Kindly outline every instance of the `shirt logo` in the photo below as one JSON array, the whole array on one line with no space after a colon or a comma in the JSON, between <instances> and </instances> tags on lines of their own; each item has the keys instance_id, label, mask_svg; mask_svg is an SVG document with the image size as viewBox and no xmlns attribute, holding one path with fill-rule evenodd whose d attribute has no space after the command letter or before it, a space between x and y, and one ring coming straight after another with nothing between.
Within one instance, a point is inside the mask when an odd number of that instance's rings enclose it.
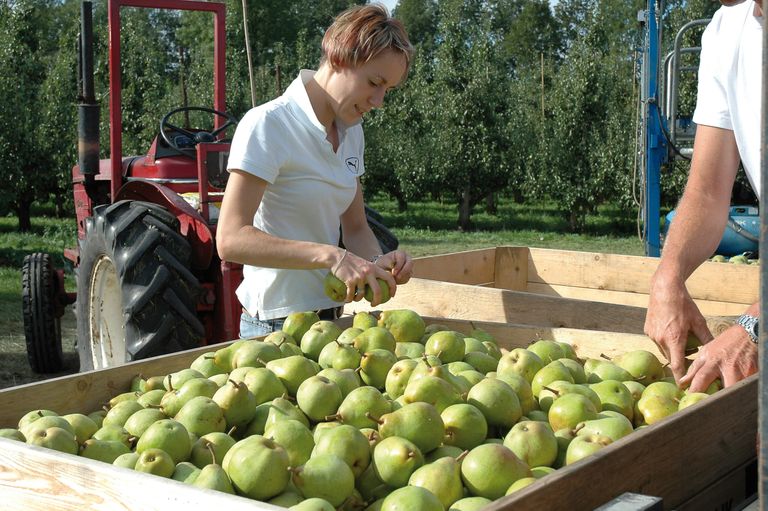
<instances>
[{"instance_id":1,"label":"shirt logo","mask_svg":"<svg viewBox=\"0 0 768 511\"><path fill-rule=\"evenodd\" d=\"M345 163L348 171L355 175L359 174L359 158L355 157L350 157L345 160Z\"/></svg>"}]
</instances>

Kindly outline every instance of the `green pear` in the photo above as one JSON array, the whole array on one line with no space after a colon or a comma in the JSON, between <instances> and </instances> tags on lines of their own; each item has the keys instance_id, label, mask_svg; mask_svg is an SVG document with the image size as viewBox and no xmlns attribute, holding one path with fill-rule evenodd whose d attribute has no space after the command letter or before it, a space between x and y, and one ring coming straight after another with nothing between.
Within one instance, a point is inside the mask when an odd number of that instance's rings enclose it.
<instances>
[{"instance_id":1,"label":"green pear","mask_svg":"<svg viewBox=\"0 0 768 511\"><path fill-rule=\"evenodd\" d=\"M358 428L378 428L378 418L391 411L391 404L381 393L378 389L370 386L361 386L349 392L340 405L337 414L326 418L326 420L339 420L345 424L351 425Z\"/></svg>"},{"instance_id":2,"label":"green pear","mask_svg":"<svg viewBox=\"0 0 768 511\"><path fill-rule=\"evenodd\" d=\"M417 364L413 371L409 380L409 384L425 376L430 376L439 378L449 383L459 395L465 395L471 387L468 381L453 374L450 370L450 364L458 364L464 362L453 362L449 364L442 364L437 357L425 355Z\"/></svg>"},{"instance_id":3,"label":"green pear","mask_svg":"<svg viewBox=\"0 0 768 511\"><path fill-rule=\"evenodd\" d=\"M131 451L125 453L118 456L112 463L115 466L126 468L133 470L140 455L138 453Z\"/></svg>"},{"instance_id":4,"label":"green pear","mask_svg":"<svg viewBox=\"0 0 768 511\"><path fill-rule=\"evenodd\" d=\"M479 511L483 509L488 505L491 504L491 500L483 497L464 497L453 504L448 511Z\"/></svg>"},{"instance_id":5,"label":"green pear","mask_svg":"<svg viewBox=\"0 0 768 511\"><path fill-rule=\"evenodd\" d=\"M362 330L375 326L377 326L378 320L372 313L365 311L361 311L354 314L352 327Z\"/></svg>"},{"instance_id":6,"label":"green pear","mask_svg":"<svg viewBox=\"0 0 768 511\"><path fill-rule=\"evenodd\" d=\"M141 392L135 391L131 391L119 394L108 401L107 406L110 408L112 408L119 403L125 401L136 401L141 394Z\"/></svg>"},{"instance_id":7,"label":"green pear","mask_svg":"<svg viewBox=\"0 0 768 511\"><path fill-rule=\"evenodd\" d=\"M211 432L200 437L193 443L189 459L192 464L198 468L202 469L206 465L213 463L214 458L217 460L222 460L231 447L236 443L235 439L223 432Z\"/></svg>"},{"instance_id":8,"label":"green pear","mask_svg":"<svg viewBox=\"0 0 768 511\"><path fill-rule=\"evenodd\" d=\"M560 344L552 340L538 340L527 347L528 350L539 356L539 357L545 365L550 363L556 360L566 358L565 352Z\"/></svg>"},{"instance_id":9,"label":"green pear","mask_svg":"<svg viewBox=\"0 0 768 511\"><path fill-rule=\"evenodd\" d=\"M419 487L429 490L432 494L438 498L444 509L449 509L452 504L463 496L463 483L461 477L461 462L452 457L443 457L432 463L427 464L420 467L414 471L409 479L408 486Z\"/></svg>"},{"instance_id":10,"label":"green pear","mask_svg":"<svg viewBox=\"0 0 768 511\"><path fill-rule=\"evenodd\" d=\"M300 504L306 500L295 489L293 490L288 490L268 500L267 503L277 506L290 509L291 507Z\"/></svg>"},{"instance_id":11,"label":"green pear","mask_svg":"<svg viewBox=\"0 0 768 511\"><path fill-rule=\"evenodd\" d=\"M338 338L342 331L340 327L331 321L325 320L320 320L313 324L301 338L300 343L301 350L307 358L317 361L322 348L329 343L334 341Z\"/></svg>"},{"instance_id":12,"label":"green pear","mask_svg":"<svg viewBox=\"0 0 768 511\"><path fill-rule=\"evenodd\" d=\"M297 355L271 361L267 363L267 368L273 372L278 377L285 387L290 395L295 396L299 386L305 380L318 372L310 360L301 355Z\"/></svg>"},{"instance_id":13,"label":"green pear","mask_svg":"<svg viewBox=\"0 0 768 511\"><path fill-rule=\"evenodd\" d=\"M629 390L621 381L611 380L602 380L604 381L592 384L588 387L595 392L600 399L602 410L612 410L620 412L624 415L631 421L633 420L634 410L634 400Z\"/></svg>"},{"instance_id":14,"label":"green pear","mask_svg":"<svg viewBox=\"0 0 768 511\"><path fill-rule=\"evenodd\" d=\"M56 426L45 426L33 423L28 425L26 429L23 431L27 444L34 445L51 449L70 454L78 454L79 446L75 435L72 431Z\"/></svg>"},{"instance_id":15,"label":"green pear","mask_svg":"<svg viewBox=\"0 0 768 511\"><path fill-rule=\"evenodd\" d=\"M279 347L272 343L261 341L253 340L244 344L234 353L231 363L233 369L244 367L264 367L268 361L284 358Z\"/></svg>"},{"instance_id":16,"label":"green pear","mask_svg":"<svg viewBox=\"0 0 768 511\"><path fill-rule=\"evenodd\" d=\"M682 410L697 403L710 396L709 394L701 392L695 393L687 393L679 400L678 410Z\"/></svg>"},{"instance_id":17,"label":"green pear","mask_svg":"<svg viewBox=\"0 0 768 511\"><path fill-rule=\"evenodd\" d=\"M555 461L551 466L557 469L565 466L567 451L567 449L570 443L576 435L574 428L563 428L554 432L558 445L558 453Z\"/></svg>"},{"instance_id":18,"label":"green pear","mask_svg":"<svg viewBox=\"0 0 768 511\"><path fill-rule=\"evenodd\" d=\"M384 388L390 398L395 399L403 395L408 382L417 364L417 360L407 359L398 361L391 367L386 376Z\"/></svg>"},{"instance_id":19,"label":"green pear","mask_svg":"<svg viewBox=\"0 0 768 511\"><path fill-rule=\"evenodd\" d=\"M519 399L512 388L505 382L499 379L486 378L471 388L467 396L466 402L477 407L483 413L489 426L496 426L504 428L510 428L522 417L522 410Z\"/></svg>"},{"instance_id":20,"label":"green pear","mask_svg":"<svg viewBox=\"0 0 768 511\"><path fill-rule=\"evenodd\" d=\"M216 363L215 352L207 352L200 355L190 364L190 368L199 372L206 378L217 374L222 374L228 372L228 368L220 366Z\"/></svg>"},{"instance_id":21,"label":"green pear","mask_svg":"<svg viewBox=\"0 0 768 511\"><path fill-rule=\"evenodd\" d=\"M294 505L289 508L290 511L336 511L336 508L326 500L324 499L313 497L304 500Z\"/></svg>"},{"instance_id":22,"label":"green pear","mask_svg":"<svg viewBox=\"0 0 768 511\"><path fill-rule=\"evenodd\" d=\"M309 419L315 422L319 422L323 421L325 417L336 413L343 399L341 390L337 384L325 377L316 375L309 378L302 382L297 391L296 396L296 400L299 407Z\"/></svg>"},{"instance_id":23,"label":"green pear","mask_svg":"<svg viewBox=\"0 0 768 511\"><path fill-rule=\"evenodd\" d=\"M320 320L318 313L311 311L306 312L291 312L286 318L281 329L284 332L291 336L297 343L301 340L303 336L310 328L314 324ZM346 288L344 291L344 295L346 295Z\"/></svg>"},{"instance_id":24,"label":"green pear","mask_svg":"<svg viewBox=\"0 0 768 511\"><path fill-rule=\"evenodd\" d=\"M399 409L381 417L378 431L383 439L394 436L407 439L414 443L423 454L427 453L436 448L442 443L445 432L444 424L439 411L433 405L423 402L412 402Z\"/></svg>"},{"instance_id":25,"label":"green pear","mask_svg":"<svg viewBox=\"0 0 768 511\"><path fill-rule=\"evenodd\" d=\"M483 353L487 355L488 351L486 347L481 340L469 336L464 338L465 346L465 354L476 352Z\"/></svg>"},{"instance_id":26,"label":"green pear","mask_svg":"<svg viewBox=\"0 0 768 511\"><path fill-rule=\"evenodd\" d=\"M269 333L262 341L273 344L278 347L285 343L297 345L297 342L292 335L283 330L277 330Z\"/></svg>"},{"instance_id":27,"label":"green pear","mask_svg":"<svg viewBox=\"0 0 768 511\"><path fill-rule=\"evenodd\" d=\"M152 424L139 439L136 445L136 452L140 454L149 449L159 449L164 451L170 455L173 460L174 464L186 461L189 457L191 449L191 442L187 429L178 421L171 419L163 419Z\"/></svg>"},{"instance_id":28,"label":"green pear","mask_svg":"<svg viewBox=\"0 0 768 511\"><path fill-rule=\"evenodd\" d=\"M229 379L229 373L224 373L220 374L214 375L208 378L208 379L216 384L217 388L219 388L226 384Z\"/></svg>"},{"instance_id":29,"label":"green pear","mask_svg":"<svg viewBox=\"0 0 768 511\"><path fill-rule=\"evenodd\" d=\"M28 440L31 428L46 429L46 428L55 427L60 428L76 436L76 432L73 426L63 417L55 415L41 417L31 423L26 424L24 427L20 428L20 430Z\"/></svg>"},{"instance_id":30,"label":"green pear","mask_svg":"<svg viewBox=\"0 0 768 511\"><path fill-rule=\"evenodd\" d=\"M624 385L630 392L635 403L639 400L646 387L641 383L634 380L628 380L622 382Z\"/></svg>"},{"instance_id":31,"label":"green pear","mask_svg":"<svg viewBox=\"0 0 768 511\"><path fill-rule=\"evenodd\" d=\"M347 288L345 283L330 272L325 275L323 282L323 288L325 295L335 302L346 302Z\"/></svg>"},{"instance_id":32,"label":"green pear","mask_svg":"<svg viewBox=\"0 0 768 511\"><path fill-rule=\"evenodd\" d=\"M172 390L180 388L187 380L194 378L205 378L205 376L198 371L188 368L186 368L167 375L163 382L166 390Z\"/></svg>"},{"instance_id":33,"label":"green pear","mask_svg":"<svg viewBox=\"0 0 768 511\"><path fill-rule=\"evenodd\" d=\"M230 379L229 383L223 386L216 391L211 400L217 404L222 411L226 422L226 429L237 428L241 428L247 425L253 418L255 414L255 408L258 404L255 397L250 391L244 382L236 382ZM212 431L219 431L218 427Z\"/></svg>"},{"instance_id":34,"label":"green pear","mask_svg":"<svg viewBox=\"0 0 768 511\"><path fill-rule=\"evenodd\" d=\"M192 484L197 477L201 472L200 468L189 462L182 462L177 464L171 477L171 479L188 484Z\"/></svg>"},{"instance_id":35,"label":"green pear","mask_svg":"<svg viewBox=\"0 0 768 511\"><path fill-rule=\"evenodd\" d=\"M356 371L351 369L338 370L333 368L326 368L317 373L317 376L322 376L336 383L341 391L344 398L353 390L361 386L362 382Z\"/></svg>"},{"instance_id":36,"label":"green pear","mask_svg":"<svg viewBox=\"0 0 768 511\"><path fill-rule=\"evenodd\" d=\"M601 411L602 407L600 398L594 390L585 385L580 385L564 381L555 381L550 383L542 389L539 395L539 405L542 411L548 412L552 403L556 398L569 393L579 393L589 398L595 406L597 411Z\"/></svg>"},{"instance_id":37,"label":"green pear","mask_svg":"<svg viewBox=\"0 0 768 511\"><path fill-rule=\"evenodd\" d=\"M484 341L483 344L486 347L487 353L499 362L503 354L501 350L498 345L494 342L488 341Z\"/></svg>"},{"instance_id":38,"label":"green pear","mask_svg":"<svg viewBox=\"0 0 768 511\"><path fill-rule=\"evenodd\" d=\"M145 388L145 392L158 389L167 390L165 386L165 381L168 375L156 375L146 378L144 386Z\"/></svg>"},{"instance_id":39,"label":"green pear","mask_svg":"<svg viewBox=\"0 0 768 511\"><path fill-rule=\"evenodd\" d=\"M123 427L114 425L107 425L102 427L93 434L91 438L102 440L115 440L120 441L130 448L134 439Z\"/></svg>"},{"instance_id":40,"label":"green pear","mask_svg":"<svg viewBox=\"0 0 768 511\"><path fill-rule=\"evenodd\" d=\"M334 454L315 454L305 464L293 469L292 478L293 483L305 498L321 498L327 501L335 508L340 506L353 493L355 482L354 474L346 462Z\"/></svg>"},{"instance_id":41,"label":"green pear","mask_svg":"<svg viewBox=\"0 0 768 511\"><path fill-rule=\"evenodd\" d=\"M641 397L651 396L652 395L665 397L673 400L677 400L681 399L684 393L675 383L663 381L658 381L647 385Z\"/></svg>"},{"instance_id":42,"label":"green pear","mask_svg":"<svg viewBox=\"0 0 768 511\"><path fill-rule=\"evenodd\" d=\"M606 380L624 381L633 379L633 376L627 371L621 367L610 361L605 360L601 361L598 361L593 369L587 375L587 379L588 383L597 383ZM585 373L587 371L585 365Z\"/></svg>"},{"instance_id":43,"label":"green pear","mask_svg":"<svg viewBox=\"0 0 768 511\"><path fill-rule=\"evenodd\" d=\"M198 396L189 400L173 418L180 423L191 433L199 437L211 432L218 431L225 431L227 424L222 408L214 401L210 398L203 396Z\"/></svg>"},{"instance_id":44,"label":"green pear","mask_svg":"<svg viewBox=\"0 0 768 511\"><path fill-rule=\"evenodd\" d=\"M277 376L270 369L264 368L253 368L245 374L242 381L254 397L256 405L268 402L287 393L285 386Z\"/></svg>"},{"instance_id":45,"label":"green pear","mask_svg":"<svg viewBox=\"0 0 768 511\"><path fill-rule=\"evenodd\" d=\"M235 492L228 475L224 470L222 466L217 463L217 459L214 450L209 443L209 448L212 459L212 463L205 465L200 471L191 484L196 487L201 488L219 491L234 495Z\"/></svg>"},{"instance_id":46,"label":"green pear","mask_svg":"<svg viewBox=\"0 0 768 511\"><path fill-rule=\"evenodd\" d=\"M117 403L114 407L110 408L105 417L102 425L114 425L123 426L131 415L136 412L144 408L136 401L132 401L124 401Z\"/></svg>"},{"instance_id":47,"label":"green pear","mask_svg":"<svg viewBox=\"0 0 768 511\"><path fill-rule=\"evenodd\" d=\"M492 443L478 446L467 453L461 464L461 472L464 483L471 495L484 497L493 500L503 497L510 485L519 479L532 476L529 467L508 448L499 444Z\"/></svg>"},{"instance_id":48,"label":"green pear","mask_svg":"<svg viewBox=\"0 0 768 511\"><path fill-rule=\"evenodd\" d=\"M376 473L373 463L371 462L368 467L356 480L355 487L365 501L371 502L378 499L382 499L395 489L388 485L381 480Z\"/></svg>"},{"instance_id":49,"label":"green pear","mask_svg":"<svg viewBox=\"0 0 768 511\"><path fill-rule=\"evenodd\" d=\"M0 438L4 438L17 441L26 442L26 439L24 435L20 430L13 428L0 428Z\"/></svg>"},{"instance_id":50,"label":"green pear","mask_svg":"<svg viewBox=\"0 0 768 511\"><path fill-rule=\"evenodd\" d=\"M282 493L286 488L290 479L289 464L289 458L285 449L277 443L260 435L252 435L238 442L229 449L222 462L222 466L229 477L237 493L253 499L265 501Z\"/></svg>"},{"instance_id":51,"label":"green pear","mask_svg":"<svg viewBox=\"0 0 768 511\"><path fill-rule=\"evenodd\" d=\"M469 370L467 371L463 371L457 375L459 377L464 380L468 382L470 388L478 383L483 380L487 376L475 370ZM521 405L522 407L522 400Z\"/></svg>"},{"instance_id":52,"label":"green pear","mask_svg":"<svg viewBox=\"0 0 768 511\"><path fill-rule=\"evenodd\" d=\"M497 374L500 375L507 372L515 373L521 375L531 384L536 373L543 368L545 364L538 355L524 348L515 348L504 354L502 356L497 367Z\"/></svg>"},{"instance_id":53,"label":"green pear","mask_svg":"<svg viewBox=\"0 0 768 511\"><path fill-rule=\"evenodd\" d=\"M431 404L440 412L450 405L461 402L461 398L456 388L449 382L439 377L427 375L414 379L413 373L403 393L403 398L406 403L423 402Z\"/></svg>"},{"instance_id":54,"label":"green pear","mask_svg":"<svg viewBox=\"0 0 768 511\"><path fill-rule=\"evenodd\" d=\"M283 356L284 357L297 356L304 356L304 354L301 350L300 346L294 344L288 343L284 343L279 346L279 348Z\"/></svg>"},{"instance_id":55,"label":"green pear","mask_svg":"<svg viewBox=\"0 0 768 511\"><path fill-rule=\"evenodd\" d=\"M578 423L597 418L597 411L594 405L590 399L582 394L574 393L569 393L561 396L554 400L548 412L548 421L554 431L565 428L575 428Z\"/></svg>"},{"instance_id":56,"label":"green pear","mask_svg":"<svg viewBox=\"0 0 768 511\"><path fill-rule=\"evenodd\" d=\"M566 357L558 360L558 362L565 366L570 372L573 379L574 383L578 384L582 384L587 383L587 378L582 364L581 364L576 360Z\"/></svg>"},{"instance_id":57,"label":"green pear","mask_svg":"<svg viewBox=\"0 0 768 511\"><path fill-rule=\"evenodd\" d=\"M382 326L374 326L363 331L354 338L352 344L361 354L376 349L384 349L393 353L395 352L396 342L395 338L391 332Z\"/></svg>"},{"instance_id":58,"label":"green pear","mask_svg":"<svg viewBox=\"0 0 768 511\"><path fill-rule=\"evenodd\" d=\"M155 448L149 448L140 453L133 470L140 472L148 473L162 477L169 478L173 475L176 465L171 455L161 449Z\"/></svg>"},{"instance_id":59,"label":"green pear","mask_svg":"<svg viewBox=\"0 0 768 511\"><path fill-rule=\"evenodd\" d=\"M568 342L556 341L556 343L562 348L564 355L565 353L565 358L575 361L580 361L572 345Z\"/></svg>"},{"instance_id":60,"label":"green pear","mask_svg":"<svg viewBox=\"0 0 768 511\"><path fill-rule=\"evenodd\" d=\"M614 363L632 375L632 379L647 385L664 377L664 372L663 365L653 353L645 350L634 350L620 355L612 359L613 364Z\"/></svg>"},{"instance_id":61,"label":"green pear","mask_svg":"<svg viewBox=\"0 0 768 511\"><path fill-rule=\"evenodd\" d=\"M406 486L412 473L424 464L423 454L414 443L404 438L393 436L381 440L374 448L372 462L377 477L384 483L395 488Z\"/></svg>"},{"instance_id":62,"label":"green pear","mask_svg":"<svg viewBox=\"0 0 768 511\"><path fill-rule=\"evenodd\" d=\"M267 415L264 425L265 431L273 424L279 421L286 420L297 420L309 428L310 424L308 419L299 407L286 397L279 397L270 402Z\"/></svg>"},{"instance_id":63,"label":"green pear","mask_svg":"<svg viewBox=\"0 0 768 511\"><path fill-rule=\"evenodd\" d=\"M320 352L318 358L318 362L321 368L325 369L326 368L332 367L332 361L333 357L342 344L338 340L336 340L325 345Z\"/></svg>"},{"instance_id":64,"label":"green pear","mask_svg":"<svg viewBox=\"0 0 768 511\"><path fill-rule=\"evenodd\" d=\"M517 395L520 402L522 414L526 415L532 410L539 408L536 399L533 395L532 388L528 380L520 374L510 371L506 371L502 373L497 372L495 377L507 383ZM472 383L476 384L477 382Z\"/></svg>"},{"instance_id":65,"label":"green pear","mask_svg":"<svg viewBox=\"0 0 768 511\"><path fill-rule=\"evenodd\" d=\"M509 495L515 492L536 482L538 479L532 476L530 477L526 477L518 480L513 483L506 491L505 495Z\"/></svg>"},{"instance_id":66,"label":"green pear","mask_svg":"<svg viewBox=\"0 0 768 511\"><path fill-rule=\"evenodd\" d=\"M369 466L371 457L371 449L368 438L357 428L347 425L341 425L328 430L320 436L311 455L334 455L341 459L349 466L355 478L359 477Z\"/></svg>"},{"instance_id":67,"label":"green pear","mask_svg":"<svg viewBox=\"0 0 768 511\"><path fill-rule=\"evenodd\" d=\"M548 412L545 412L541 410L530 410L527 415L528 420L543 422L549 422L548 416Z\"/></svg>"},{"instance_id":68,"label":"green pear","mask_svg":"<svg viewBox=\"0 0 768 511\"><path fill-rule=\"evenodd\" d=\"M83 414L75 413L61 416L71 425L71 426L76 436L78 443L82 444L94 434L100 427L89 417Z\"/></svg>"},{"instance_id":69,"label":"green pear","mask_svg":"<svg viewBox=\"0 0 768 511\"><path fill-rule=\"evenodd\" d=\"M541 466L551 466L556 460L558 449L557 440L550 425L544 422L530 421L521 421L514 425L504 438L503 445L510 449L513 453L530 467Z\"/></svg>"},{"instance_id":70,"label":"green pear","mask_svg":"<svg viewBox=\"0 0 768 511\"><path fill-rule=\"evenodd\" d=\"M365 384L375 387L380 390L384 390L387 375L392 366L397 362L397 358L393 352L383 349L374 349L363 354L360 361L360 376Z\"/></svg>"},{"instance_id":71,"label":"green pear","mask_svg":"<svg viewBox=\"0 0 768 511\"><path fill-rule=\"evenodd\" d=\"M132 452L124 443L117 441L87 439L82 445L80 449L79 455L83 457L100 461L112 464L118 456Z\"/></svg>"},{"instance_id":72,"label":"green pear","mask_svg":"<svg viewBox=\"0 0 768 511\"><path fill-rule=\"evenodd\" d=\"M148 391L141 395L137 400L140 405L145 408L152 407L159 407L163 396L168 392L163 389L153 389L155 390ZM103 424L103 417L101 423L97 423L97 427ZM96 423L93 417L88 417L91 418Z\"/></svg>"},{"instance_id":73,"label":"green pear","mask_svg":"<svg viewBox=\"0 0 768 511\"><path fill-rule=\"evenodd\" d=\"M634 422L636 426L644 424L652 425L679 410L679 400L662 394L653 394L653 393L646 395L645 393L638 402L636 406L641 416L635 418Z\"/></svg>"},{"instance_id":74,"label":"green pear","mask_svg":"<svg viewBox=\"0 0 768 511\"><path fill-rule=\"evenodd\" d=\"M429 337L434 333L438 331L449 330L451 329L444 324L434 323L426 325L424 334L419 341L420 343L425 344Z\"/></svg>"},{"instance_id":75,"label":"green pear","mask_svg":"<svg viewBox=\"0 0 768 511\"><path fill-rule=\"evenodd\" d=\"M609 437L597 434L586 434L584 435L578 435L572 439L568 446L566 453L565 464L569 465L574 463L593 454L604 447L613 442Z\"/></svg>"},{"instance_id":76,"label":"green pear","mask_svg":"<svg viewBox=\"0 0 768 511\"><path fill-rule=\"evenodd\" d=\"M441 416L444 426L445 434L444 433L443 444L450 446L454 446L468 450L480 445L486 438L488 431L488 426L484 415L478 408L470 404L464 403L459 403L447 407L442 411Z\"/></svg>"},{"instance_id":77,"label":"green pear","mask_svg":"<svg viewBox=\"0 0 768 511\"><path fill-rule=\"evenodd\" d=\"M377 278L376 280L380 288L380 304L386 303L391 297L391 292L388 283L382 279ZM373 290L370 285L366 284L364 290L364 298L369 302L373 302L374 298L374 294Z\"/></svg>"},{"instance_id":78,"label":"green pear","mask_svg":"<svg viewBox=\"0 0 768 511\"><path fill-rule=\"evenodd\" d=\"M416 509L423 511L443 511L445 508L437 497L430 491L424 488L417 486L407 486L395 490L384 498L381 504L380 511L394 511Z\"/></svg>"},{"instance_id":79,"label":"green pear","mask_svg":"<svg viewBox=\"0 0 768 511\"><path fill-rule=\"evenodd\" d=\"M556 469L552 467L548 466L540 466L531 468L531 473L534 478L538 479L550 474L556 471Z\"/></svg>"},{"instance_id":80,"label":"green pear","mask_svg":"<svg viewBox=\"0 0 768 511\"><path fill-rule=\"evenodd\" d=\"M448 456L458 460L461 457L465 450L455 446L443 444L429 453L424 456L425 460L425 464L431 463L441 458Z\"/></svg>"},{"instance_id":81,"label":"green pear","mask_svg":"<svg viewBox=\"0 0 768 511\"><path fill-rule=\"evenodd\" d=\"M169 417L174 417L188 401L195 397L202 396L211 398L216 392L220 388L215 382L207 378L194 378L186 381L180 387L175 390L166 392L160 402L160 406L163 412Z\"/></svg>"},{"instance_id":82,"label":"green pear","mask_svg":"<svg viewBox=\"0 0 768 511\"><path fill-rule=\"evenodd\" d=\"M146 430L156 421L168 418L162 410L155 408L146 408L136 412L128 418L123 428L132 436L138 438L142 436Z\"/></svg>"},{"instance_id":83,"label":"green pear","mask_svg":"<svg viewBox=\"0 0 768 511\"><path fill-rule=\"evenodd\" d=\"M556 360L549 363L537 372L531 383L532 392L534 396L538 398L543 388L555 381L564 381L574 383L574 380L571 372L560 360Z\"/></svg>"},{"instance_id":84,"label":"green pear","mask_svg":"<svg viewBox=\"0 0 768 511\"><path fill-rule=\"evenodd\" d=\"M471 365L480 372L485 374L496 370L499 361L492 356L485 353L475 352L465 353L463 360Z\"/></svg>"},{"instance_id":85,"label":"green pear","mask_svg":"<svg viewBox=\"0 0 768 511\"><path fill-rule=\"evenodd\" d=\"M439 357L443 363L448 363L462 360L465 354L465 349L464 336L459 332L449 330L437 331L429 337L425 344L425 354Z\"/></svg>"},{"instance_id":86,"label":"green pear","mask_svg":"<svg viewBox=\"0 0 768 511\"><path fill-rule=\"evenodd\" d=\"M623 415L620 414L616 416L612 416L590 420L580 423L574 429L576 432L577 436L590 435L599 435L606 436L614 442L633 432L633 427L632 422Z\"/></svg>"},{"instance_id":87,"label":"green pear","mask_svg":"<svg viewBox=\"0 0 768 511\"><path fill-rule=\"evenodd\" d=\"M465 361L456 361L444 365L452 375L457 376L462 372L472 370L477 370L474 366L469 363Z\"/></svg>"},{"instance_id":88,"label":"green pear","mask_svg":"<svg viewBox=\"0 0 768 511\"><path fill-rule=\"evenodd\" d=\"M425 351L424 345L418 342L402 342L396 343L395 350L395 354L398 359L416 359L420 358L424 355Z\"/></svg>"},{"instance_id":89,"label":"green pear","mask_svg":"<svg viewBox=\"0 0 768 511\"><path fill-rule=\"evenodd\" d=\"M383 327L390 331L397 342L419 342L425 332L426 324L419 314L412 310L404 309L397 309L393 310L386 310L382 312L378 321L378 326Z\"/></svg>"}]
</instances>

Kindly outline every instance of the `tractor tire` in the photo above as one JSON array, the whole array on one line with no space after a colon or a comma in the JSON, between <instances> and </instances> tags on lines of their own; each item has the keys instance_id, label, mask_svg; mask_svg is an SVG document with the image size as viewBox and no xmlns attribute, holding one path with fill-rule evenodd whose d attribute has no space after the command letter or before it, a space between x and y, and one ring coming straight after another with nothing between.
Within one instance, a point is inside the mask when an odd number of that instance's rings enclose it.
<instances>
[{"instance_id":1,"label":"tractor tire","mask_svg":"<svg viewBox=\"0 0 768 511\"><path fill-rule=\"evenodd\" d=\"M22 266L22 308L27 354L30 366L35 373L45 374L59 372L64 368L63 360L61 330L61 319L63 309L58 298L60 291L59 281L52 266L50 255L45 253L34 253L25 256Z\"/></svg>"},{"instance_id":2,"label":"tractor tire","mask_svg":"<svg viewBox=\"0 0 768 511\"><path fill-rule=\"evenodd\" d=\"M197 347L204 335L204 328L196 313L196 307L202 288L197 279L190 271L191 247L179 232L179 220L157 204L135 201L121 201L111 205L98 206L85 223L85 238L81 245L77 279L78 292L76 310L78 322L77 342L81 371L115 366L130 361Z\"/></svg>"}]
</instances>

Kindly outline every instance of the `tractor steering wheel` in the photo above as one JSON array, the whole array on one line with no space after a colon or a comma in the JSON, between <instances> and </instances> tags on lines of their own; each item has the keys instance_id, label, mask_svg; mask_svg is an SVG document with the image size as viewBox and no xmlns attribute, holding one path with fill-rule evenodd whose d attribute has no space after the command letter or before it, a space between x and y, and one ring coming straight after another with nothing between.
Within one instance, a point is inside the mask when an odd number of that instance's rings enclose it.
<instances>
[{"instance_id":1,"label":"tractor steering wheel","mask_svg":"<svg viewBox=\"0 0 768 511\"><path fill-rule=\"evenodd\" d=\"M174 109L165 115L160 122L160 134L165 143L171 148L188 157L196 160L196 152L194 148L198 143L210 143L215 142L218 135L231 126L236 125L238 121L235 117L230 114L205 107L188 106ZM175 126L169 122L169 118L177 113L191 111L199 111L208 113L225 118L226 122L217 129L210 132L206 131L192 131ZM186 147L180 147L175 137L169 136L168 130L172 131L187 138L189 141L190 146Z\"/></svg>"}]
</instances>

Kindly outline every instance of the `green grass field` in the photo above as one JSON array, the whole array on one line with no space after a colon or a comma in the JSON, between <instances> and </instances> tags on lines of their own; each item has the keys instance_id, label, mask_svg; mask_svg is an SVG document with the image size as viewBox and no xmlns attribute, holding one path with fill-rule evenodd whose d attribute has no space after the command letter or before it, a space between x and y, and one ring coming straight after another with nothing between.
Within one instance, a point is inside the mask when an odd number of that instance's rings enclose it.
<instances>
[{"instance_id":1,"label":"green grass field","mask_svg":"<svg viewBox=\"0 0 768 511\"><path fill-rule=\"evenodd\" d=\"M553 208L546 205L533 207L501 201L496 215L490 215L478 210L472 218L477 230L466 233L455 230L457 214L454 205L431 202L411 204L405 213L399 213L392 202L379 198L368 203L383 215L385 222L399 238L401 248L416 257L505 245L511 245L639 255L643 255L643 246L637 236L633 215L614 207L603 208L588 220L588 234L578 235L565 233L567 223L557 216ZM0 333L0 388L32 382L57 375L38 375L32 372L27 361L21 305L21 266L25 254L39 251L51 254L57 268L67 268L66 287L73 292L75 288L71 265L66 264L63 255L64 248L76 246L76 223L74 218L57 219L46 216L36 216L33 220L33 233L18 234L16 217L0 217ZM63 347L68 370L61 374L71 372L77 365L74 345L76 322L70 307L62 319Z\"/></svg>"}]
</instances>

